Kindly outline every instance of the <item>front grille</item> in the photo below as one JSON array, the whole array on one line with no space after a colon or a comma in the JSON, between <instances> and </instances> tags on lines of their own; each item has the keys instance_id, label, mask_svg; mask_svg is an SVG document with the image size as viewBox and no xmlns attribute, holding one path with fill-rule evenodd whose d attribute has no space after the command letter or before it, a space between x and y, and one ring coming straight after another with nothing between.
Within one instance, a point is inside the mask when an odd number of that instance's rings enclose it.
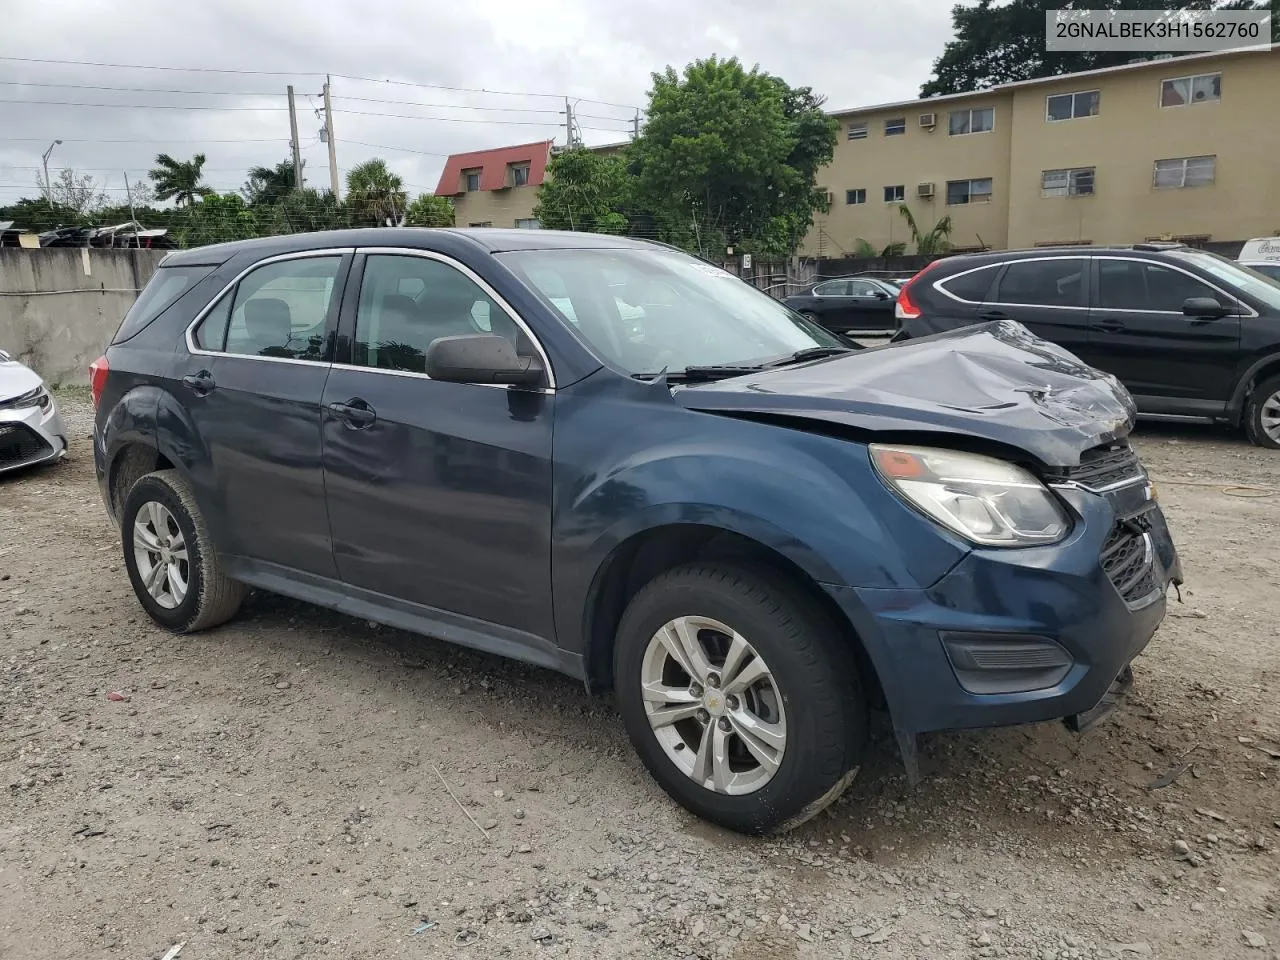
<instances>
[{"instance_id":1,"label":"front grille","mask_svg":"<svg viewBox=\"0 0 1280 960\"><path fill-rule=\"evenodd\" d=\"M1051 469L1045 472L1047 482L1072 482L1093 490L1103 490L1126 482L1145 478L1145 473L1137 456L1126 440L1093 448L1083 453L1079 466Z\"/></svg>"},{"instance_id":2,"label":"front grille","mask_svg":"<svg viewBox=\"0 0 1280 960\"><path fill-rule=\"evenodd\" d=\"M0 422L0 469L8 469L43 459L52 453L52 447L38 434L23 424L7 423Z\"/></svg>"},{"instance_id":3,"label":"front grille","mask_svg":"<svg viewBox=\"0 0 1280 960\"><path fill-rule=\"evenodd\" d=\"M1148 535L1147 525L1142 517L1118 521L1103 546L1100 557L1102 567L1124 601L1131 604L1142 600L1157 589L1153 564L1153 552Z\"/></svg>"}]
</instances>

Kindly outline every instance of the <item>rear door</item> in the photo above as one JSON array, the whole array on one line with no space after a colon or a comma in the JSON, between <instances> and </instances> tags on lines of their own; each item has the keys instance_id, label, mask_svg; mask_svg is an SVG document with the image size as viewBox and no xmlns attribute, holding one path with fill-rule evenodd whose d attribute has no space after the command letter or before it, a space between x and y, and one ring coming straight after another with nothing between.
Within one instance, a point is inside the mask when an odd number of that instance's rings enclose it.
<instances>
[{"instance_id":1,"label":"rear door","mask_svg":"<svg viewBox=\"0 0 1280 960\"><path fill-rule=\"evenodd\" d=\"M335 576L321 466L320 402L329 369L331 336L351 252L338 250L291 255L258 263L223 294L191 329L178 395L204 444L207 473L198 478L200 502L210 508L210 525L221 550L228 554L331 578Z\"/></svg>"},{"instance_id":2,"label":"rear door","mask_svg":"<svg viewBox=\"0 0 1280 960\"><path fill-rule=\"evenodd\" d=\"M1092 364L1118 376L1146 412L1214 417L1222 413L1235 385L1235 372L1240 356L1241 319L1238 313L1248 311L1230 294L1179 267L1146 259L1099 255L1094 259L1094 306L1090 314ZM1214 298L1234 314L1214 319L1187 317L1182 312L1183 301L1195 297Z\"/></svg>"},{"instance_id":3,"label":"rear door","mask_svg":"<svg viewBox=\"0 0 1280 960\"><path fill-rule=\"evenodd\" d=\"M1079 256L1064 256L1013 260L1006 263L978 314L978 320L1010 319L1020 322L1041 338L1057 344L1082 357L1088 352L1089 318L1087 295L1090 258Z\"/></svg>"}]
</instances>

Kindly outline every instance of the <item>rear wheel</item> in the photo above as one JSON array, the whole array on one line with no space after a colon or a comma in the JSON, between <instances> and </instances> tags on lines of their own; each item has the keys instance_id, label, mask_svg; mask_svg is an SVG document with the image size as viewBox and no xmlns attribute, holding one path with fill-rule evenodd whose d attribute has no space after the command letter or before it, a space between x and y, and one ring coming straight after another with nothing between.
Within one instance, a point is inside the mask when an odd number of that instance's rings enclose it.
<instances>
[{"instance_id":1,"label":"rear wheel","mask_svg":"<svg viewBox=\"0 0 1280 960\"><path fill-rule=\"evenodd\" d=\"M134 591L149 616L163 626L181 634L213 627L231 618L237 612L244 594L244 586L224 575L202 516L187 481L173 469L148 474L137 481L128 492L121 516L122 543L126 568Z\"/></svg>"},{"instance_id":2,"label":"rear wheel","mask_svg":"<svg viewBox=\"0 0 1280 960\"><path fill-rule=\"evenodd\" d=\"M834 626L784 582L747 571L710 565L688 565L659 576L636 595L622 618L615 650L615 687L629 736L650 773L674 799L698 816L743 833L781 832L805 822L837 798L854 775L866 737L866 710L856 669Z\"/></svg>"},{"instance_id":3,"label":"rear wheel","mask_svg":"<svg viewBox=\"0 0 1280 960\"><path fill-rule=\"evenodd\" d=\"M1254 444L1267 448L1280 449L1280 375L1257 385L1253 390L1246 413L1246 427L1249 438Z\"/></svg>"}]
</instances>

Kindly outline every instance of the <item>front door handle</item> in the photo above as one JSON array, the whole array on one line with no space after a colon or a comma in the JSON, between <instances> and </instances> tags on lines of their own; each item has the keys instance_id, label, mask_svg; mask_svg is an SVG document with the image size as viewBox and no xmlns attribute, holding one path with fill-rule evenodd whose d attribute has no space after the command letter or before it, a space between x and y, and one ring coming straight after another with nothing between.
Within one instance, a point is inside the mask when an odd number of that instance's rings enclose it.
<instances>
[{"instance_id":1,"label":"front door handle","mask_svg":"<svg viewBox=\"0 0 1280 960\"><path fill-rule=\"evenodd\" d=\"M208 370L201 370L195 374L184 376L182 380L183 384L199 397L208 396L216 387L216 382Z\"/></svg>"},{"instance_id":2,"label":"front door handle","mask_svg":"<svg viewBox=\"0 0 1280 960\"><path fill-rule=\"evenodd\" d=\"M1005 312L998 310L990 310L982 312L978 315L978 319L985 321L994 321L1007 320L1008 316Z\"/></svg>"},{"instance_id":3,"label":"front door handle","mask_svg":"<svg viewBox=\"0 0 1280 960\"><path fill-rule=\"evenodd\" d=\"M338 401L327 403L327 408L331 414L344 421L349 428L356 429L363 429L376 421L376 412L367 402L360 398L353 398L345 402Z\"/></svg>"},{"instance_id":4,"label":"front door handle","mask_svg":"<svg viewBox=\"0 0 1280 960\"><path fill-rule=\"evenodd\" d=\"M1116 333L1123 332L1126 328L1125 324L1119 320L1111 319L1107 319L1093 324L1093 329L1101 332L1112 333Z\"/></svg>"}]
</instances>

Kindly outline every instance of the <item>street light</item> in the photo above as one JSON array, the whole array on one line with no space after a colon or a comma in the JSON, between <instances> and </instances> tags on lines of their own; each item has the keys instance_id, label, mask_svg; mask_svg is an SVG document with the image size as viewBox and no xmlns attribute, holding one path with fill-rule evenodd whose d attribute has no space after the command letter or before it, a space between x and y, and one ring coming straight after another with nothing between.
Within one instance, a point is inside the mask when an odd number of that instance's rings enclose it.
<instances>
[{"instance_id":1,"label":"street light","mask_svg":"<svg viewBox=\"0 0 1280 960\"><path fill-rule=\"evenodd\" d=\"M45 184L46 198L52 207L52 195L51 182L49 176L48 161L55 147L63 143L62 139L55 139L44 153L42 157Z\"/></svg>"}]
</instances>

